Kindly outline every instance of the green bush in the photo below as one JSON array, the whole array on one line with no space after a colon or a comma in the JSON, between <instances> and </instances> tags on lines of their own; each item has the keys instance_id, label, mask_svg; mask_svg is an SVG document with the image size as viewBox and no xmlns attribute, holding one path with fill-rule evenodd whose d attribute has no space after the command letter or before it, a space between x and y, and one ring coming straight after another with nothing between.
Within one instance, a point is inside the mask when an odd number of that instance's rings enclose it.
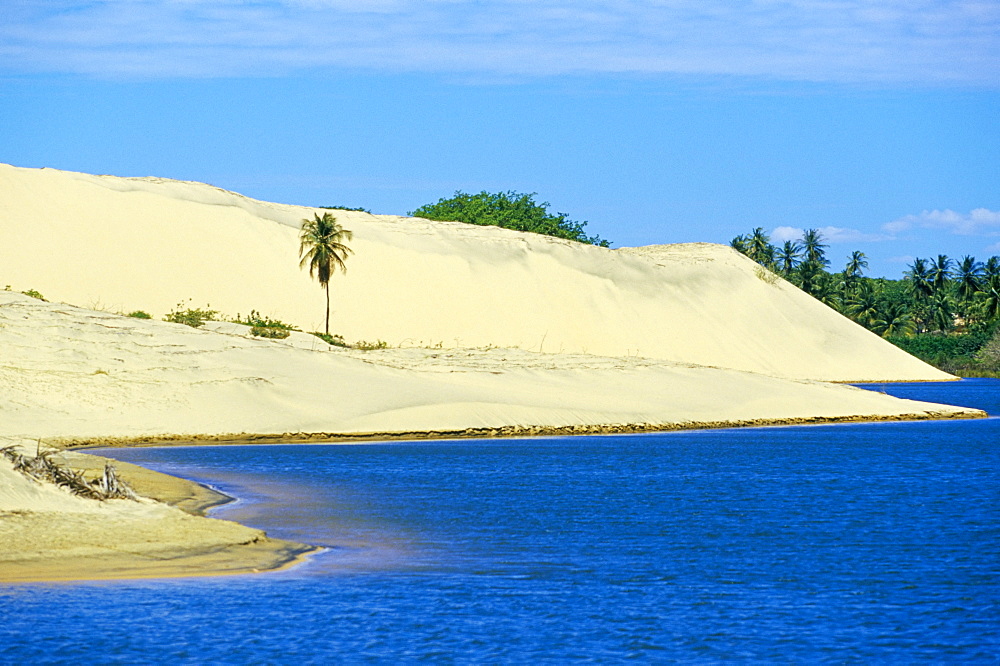
<instances>
[{"instance_id":1,"label":"green bush","mask_svg":"<svg viewBox=\"0 0 1000 666\"><path fill-rule=\"evenodd\" d=\"M145 312L140 310L136 310L126 315L128 317L140 319L152 319L151 315Z\"/></svg>"},{"instance_id":2,"label":"green bush","mask_svg":"<svg viewBox=\"0 0 1000 666\"><path fill-rule=\"evenodd\" d=\"M543 234L609 248L610 242L595 236L590 237L583 231L587 223L570 220L564 213L551 214L547 211L548 203L535 203L533 194L523 194L512 191L497 193L482 192L472 195L457 190L451 199L440 199L437 203L424 205L409 214L426 219L442 221L457 221L471 224L497 226L515 230Z\"/></svg>"},{"instance_id":3,"label":"green bush","mask_svg":"<svg viewBox=\"0 0 1000 666\"><path fill-rule=\"evenodd\" d=\"M246 325L251 327L251 335L267 338L276 339L283 339L288 337L292 331L297 331L300 329L276 319L261 315L257 310L252 310L246 318L242 318L239 314L232 321L239 324Z\"/></svg>"},{"instance_id":4,"label":"green bush","mask_svg":"<svg viewBox=\"0 0 1000 666\"><path fill-rule=\"evenodd\" d=\"M994 348L1000 350L1000 341L990 337L1000 336L999 330L995 336L985 332L946 335L937 333L930 333L911 336L892 336L885 338L909 353L946 372L963 377L1000 377L1000 360L994 352Z\"/></svg>"},{"instance_id":5,"label":"green bush","mask_svg":"<svg viewBox=\"0 0 1000 666\"><path fill-rule=\"evenodd\" d=\"M180 302L164 319L164 321L182 324L197 328L202 326L205 321L215 320L219 314L216 310L193 308L180 309L185 305Z\"/></svg>"},{"instance_id":6,"label":"green bush","mask_svg":"<svg viewBox=\"0 0 1000 666\"><path fill-rule=\"evenodd\" d=\"M976 354L990 339L990 335L983 333L972 333L952 335L945 335L928 333L911 336L887 336L887 340L911 354L928 362L933 362L937 359L972 359Z\"/></svg>"},{"instance_id":7,"label":"green bush","mask_svg":"<svg viewBox=\"0 0 1000 666\"><path fill-rule=\"evenodd\" d=\"M331 346L336 346L345 348L349 348L350 346L341 335L331 335L320 332L312 332L311 334L321 339Z\"/></svg>"},{"instance_id":8,"label":"green bush","mask_svg":"<svg viewBox=\"0 0 1000 666\"><path fill-rule=\"evenodd\" d=\"M21 293L30 297L43 301L47 302L43 295L36 290L32 289L28 289L30 290L22 291Z\"/></svg>"}]
</instances>

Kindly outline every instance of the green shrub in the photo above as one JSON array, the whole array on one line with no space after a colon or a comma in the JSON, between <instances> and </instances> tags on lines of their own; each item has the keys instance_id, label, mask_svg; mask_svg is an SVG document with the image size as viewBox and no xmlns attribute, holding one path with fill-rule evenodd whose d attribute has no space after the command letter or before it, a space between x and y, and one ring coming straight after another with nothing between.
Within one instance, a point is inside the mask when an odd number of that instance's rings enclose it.
<instances>
[{"instance_id":1,"label":"green shrub","mask_svg":"<svg viewBox=\"0 0 1000 666\"><path fill-rule=\"evenodd\" d=\"M320 332L312 332L311 334L321 339L331 346L336 346L345 348L349 348L350 346L341 335L331 335Z\"/></svg>"},{"instance_id":2,"label":"green shrub","mask_svg":"<svg viewBox=\"0 0 1000 666\"><path fill-rule=\"evenodd\" d=\"M47 302L43 295L36 290L32 289L28 289L30 290L22 291L21 293L30 297L43 301Z\"/></svg>"},{"instance_id":3,"label":"green shrub","mask_svg":"<svg viewBox=\"0 0 1000 666\"><path fill-rule=\"evenodd\" d=\"M1000 377L1000 359L996 355L995 350L1000 350L1000 343L997 339L991 340L991 334L984 332L946 335L937 333L930 333L911 336L891 336L886 339L924 361L946 372L963 377ZM995 335L1000 336L1000 331Z\"/></svg>"},{"instance_id":4,"label":"green shrub","mask_svg":"<svg viewBox=\"0 0 1000 666\"><path fill-rule=\"evenodd\" d=\"M534 201L535 194L524 194L512 191L496 193L481 192L477 194L470 194L457 190L453 197L422 206L411 212L412 216L441 221L457 221L470 224L498 226L511 229L542 234L609 248L610 242L597 236L588 237L584 230L587 223L570 220L564 213L550 214L547 209L548 202L538 203Z\"/></svg>"},{"instance_id":5,"label":"green shrub","mask_svg":"<svg viewBox=\"0 0 1000 666\"><path fill-rule=\"evenodd\" d=\"M182 310L184 303L179 303L163 320L169 322L183 324L196 328L201 327L205 321L215 320L219 314L216 310L193 308L188 307Z\"/></svg>"},{"instance_id":6,"label":"green shrub","mask_svg":"<svg viewBox=\"0 0 1000 666\"><path fill-rule=\"evenodd\" d=\"M150 314L140 310L136 310L126 315L128 317L140 319L150 319L152 318Z\"/></svg>"},{"instance_id":7,"label":"green shrub","mask_svg":"<svg viewBox=\"0 0 1000 666\"><path fill-rule=\"evenodd\" d=\"M242 318L239 314L232 321L239 324L246 325L251 327L251 335L259 337L274 339L283 339L288 337L292 331L297 331L300 329L276 319L261 315L258 311L252 309L250 313L246 318Z\"/></svg>"},{"instance_id":8,"label":"green shrub","mask_svg":"<svg viewBox=\"0 0 1000 666\"><path fill-rule=\"evenodd\" d=\"M886 339L909 353L921 359L932 363L938 359L972 359L976 354L990 339L990 335L985 333L974 333L947 335L929 333L910 336L887 336Z\"/></svg>"}]
</instances>

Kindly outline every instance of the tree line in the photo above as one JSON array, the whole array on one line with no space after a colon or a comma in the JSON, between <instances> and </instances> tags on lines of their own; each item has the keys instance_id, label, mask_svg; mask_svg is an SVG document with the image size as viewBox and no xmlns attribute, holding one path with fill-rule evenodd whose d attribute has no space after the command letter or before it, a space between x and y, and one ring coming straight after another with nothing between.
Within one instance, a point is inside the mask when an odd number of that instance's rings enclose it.
<instances>
[{"instance_id":1,"label":"tree line","mask_svg":"<svg viewBox=\"0 0 1000 666\"><path fill-rule=\"evenodd\" d=\"M868 267L867 255L860 251L852 252L841 271L831 272L825 239L818 229L807 229L799 240L785 240L781 246L774 245L762 227L757 227L748 234L735 237L730 243L732 247L858 323L884 337L905 337L923 334L973 333L988 334L1000 326L1000 256L991 256L984 263L968 255L957 261L942 254L933 259L916 258L907 268L901 280L868 277L863 274Z\"/></svg>"}]
</instances>

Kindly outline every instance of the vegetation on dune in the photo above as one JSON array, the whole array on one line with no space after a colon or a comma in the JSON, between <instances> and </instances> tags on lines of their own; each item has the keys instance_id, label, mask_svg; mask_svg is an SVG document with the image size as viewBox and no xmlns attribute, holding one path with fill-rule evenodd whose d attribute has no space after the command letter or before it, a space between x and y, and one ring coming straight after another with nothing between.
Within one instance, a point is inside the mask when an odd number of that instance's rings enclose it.
<instances>
[{"instance_id":1,"label":"vegetation on dune","mask_svg":"<svg viewBox=\"0 0 1000 666\"><path fill-rule=\"evenodd\" d=\"M840 272L830 272L825 240L817 229L808 229L799 240L787 240L779 247L773 244L763 228L758 227L731 240L731 246L821 301L912 354L948 372L969 376L1000 376L1000 358L985 351L992 339L1000 350L1000 258L992 256L985 263L967 255L957 262L943 254L931 259L915 258L902 280L864 277L869 262L863 252L853 251Z\"/></svg>"},{"instance_id":2,"label":"vegetation on dune","mask_svg":"<svg viewBox=\"0 0 1000 666\"><path fill-rule=\"evenodd\" d=\"M46 300L41 293L36 290L32 289L28 289L20 292L21 294L43 301L47 302L47 298ZM4 291L12 291L11 285L6 285Z\"/></svg>"},{"instance_id":3,"label":"vegetation on dune","mask_svg":"<svg viewBox=\"0 0 1000 666\"><path fill-rule=\"evenodd\" d=\"M164 321L181 324L197 328L201 327L205 321L213 321L218 319L219 312L215 310L188 307L182 302L176 305L174 309L164 317Z\"/></svg>"},{"instance_id":4,"label":"vegetation on dune","mask_svg":"<svg viewBox=\"0 0 1000 666\"><path fill-rule=\"evenodd\" d=\"M292 331L298 331L300 329L276 319L264 316L255 310L251 310L250 314L243 318L238 314L231 322L248 326L252 329L250 331L252 336L274 339L283 339L289 337Z\"/></svg>"},{"instance_id":5,"label":"vegetation on dune","mask_svg":"<svg viewBox=\"0 0 1000 666\"><path fill-rule=\"evenodd\" d=\"M336 335L338 334L331 335L327 333L315 332L310 333L330 345L345 348L350 348L350 346L341 335Z\"/></svg>"},{"instance_id":6,"label":"vegetation on dune","mask_svg":"<svg viewBox=\"0 0 1000 666\"><path fill-rule=\"evenodd\" d=\"M339 210L346 211L363 212L371 214L371 210L361 207L332 206L319 206L317 207L326 210Z\"/></svg>"},{"instance_id":7,"label":"vegetation on dune","mask_svg":"<svg viewBox=\"0 0 1000 666\"><path fill-rule=\"evenodd\" d=\"M340 226L333 215L325 211L322 216L314 213L314 220L303 219L300 234L300 268L308 266L310 277L316 277L326 294L325 334L329 336L329 318L330 312L329 281L336 269L346 272L346 258L353 251L344 243L351 240L353 236L352 232Z\"/></svg>"},{"instance_id":8,"label":"vegetation on dune","mask_svg":"<svg viewBox=\"0 0 1000 666\"><path fill-rule=\"evenodd\" d=\"M534 201L535 193L525 194L512 191L495 193L481 192L473 195L457 190L451 198L442 198L436 203L424 205L408 214L412 216L439 221L457 221L476 225L497 226L514 230L542 234L603 247L610 247L610 242L597 236L588 236L583 229L587 223L570 220L565 213L548 213L548 202L538 203Z\"/></svg>"},{"instance_id":9,"label":"vegetation on dune","mask_svg":"<svg viewBox=\"0 0 1000 666\"><path fill-rule=\"evenodd\" d=\"M152 318L150 314L144 311L138 310L126 314L126 316L131 318L144 319L150 319Z\"/></svg>"}]
</instances>

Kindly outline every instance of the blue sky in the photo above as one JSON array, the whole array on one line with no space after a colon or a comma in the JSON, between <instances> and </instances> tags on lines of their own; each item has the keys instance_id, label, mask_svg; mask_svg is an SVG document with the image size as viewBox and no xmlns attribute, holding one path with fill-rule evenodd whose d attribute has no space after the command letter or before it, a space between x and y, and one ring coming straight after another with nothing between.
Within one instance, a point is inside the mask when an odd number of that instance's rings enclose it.
<instances>
[{"instance_id":1,"label":"blue sky","mask_svg":"<svg viewBox=\"0 0 1000 666\"><path fill-rule=\"evenodd\" d=\"M262 199L309 205L363 206L379 213L402 214L459 190L531 192L618 246L691 241L724 242L759 225L781 240L818 227L828 238L835 268L856 248L870 255L871 274L898 278L914 256L1000 254L1000 3L995 0L579 0L420 0L5 0L0 37L0 160L14 165L204 181Z\"/></svg>"}]
</instances>

